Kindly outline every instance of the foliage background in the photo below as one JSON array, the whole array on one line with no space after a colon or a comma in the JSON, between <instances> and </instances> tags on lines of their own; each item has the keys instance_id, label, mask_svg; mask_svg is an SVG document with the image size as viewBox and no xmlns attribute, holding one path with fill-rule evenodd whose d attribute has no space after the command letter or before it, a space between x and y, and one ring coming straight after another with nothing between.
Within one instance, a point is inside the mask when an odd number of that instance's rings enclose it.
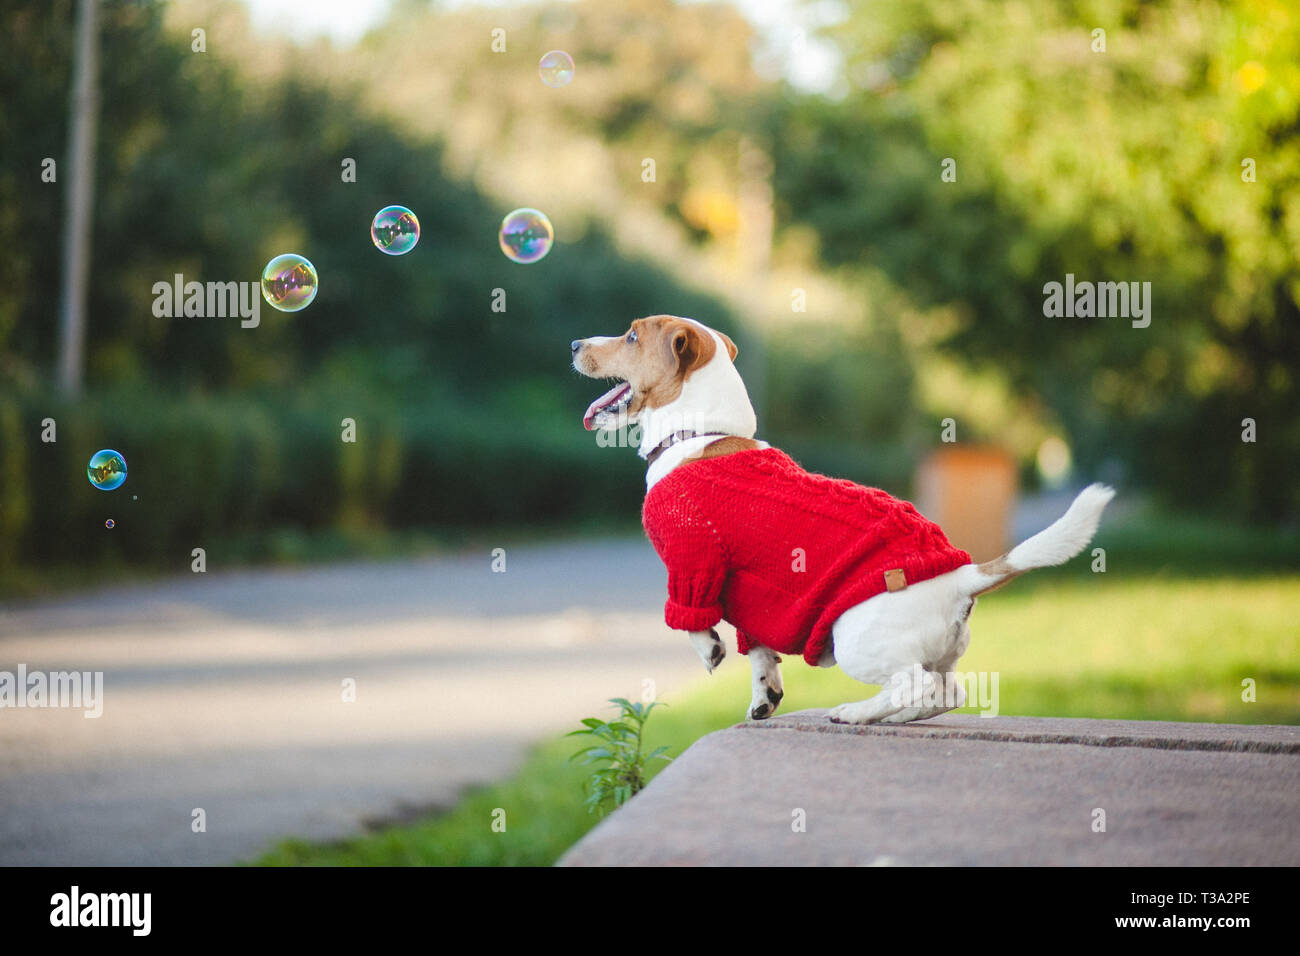
<instances>
[{"instance_id":1,"label":"foliage background","mask_svg":"<svg viewBox=\"0 0 1300 956\"><path fill-rule=\"evenodd\" d=\"M1300 513L1300 397L1300 148L1300 13L1286 2L940 2L846 7L825 32L844 60L833 87L812 93L781 80L767 41L730 5L641 0L448 9L407 0L354 48L256 34L232 0L164 4L110 0L102 5L101 97L85 396L69 403L52 392L63 188L39 182L41 159L65 156L74 3L9 0L0 36L0 492L0 576L12 581L65 565L184 566L198 543L238 557L306 558L327 537L343 552L365 551L401 532L630 520L642 493L636 457L597 448L577 419L596 389L567 369L569 339L619 331L637 314L687 313L734 335L765 435L811 466L906 493L913 465L952 415L966 439L995 440L1014 451L1032 485L1034 451L1049 434L1068 439L1079 478L1104 476L1171 506L1288 529ZM225 320L153 317L152 284L171 278L254 281L270 256L293 248L321 272L321 295L306 312L285 316L265 307L256 331ZM1043 318L1041 286L1070 272L1080 279L1152 281L1155 317L1145 331L1120 320ZM557 248L537 266L518 267L499 254L494 231L505 211L524 204L548 210L558 230ZM395 201L417 210L424 232L414 254L388 259L369 245L372 212ZM85 460L101 446L126 452L132 477L111 503L83 479ZM553 91L535 80L540 51L567 49L579 65L572 86ZM770 190L771 227L756 215L752 189ZM339 442L341 418L358 421L358 444ZM58 443L39 442L42 418L58 420ZM207 29L207 53L190 52L192 27ZM342 158L357 159L358 182L340 181ZM940 181L942 158L957 159L958 182ZM1241 442L1242 418L1257 419L1259 441ZM490 51L492 28L507 29L507 52ZM508 312L491 312L492 289L507 289ZM1258 182L1241 181L1242 158L1255 158ZM1095 27L1107 29L1106 53L1091 50ZM808 312L792 311L792 290L806 291ZM656 159L656 182L641 180L644 158ZM132 533L102 533L108 515Z\"/></svg>"}]
</instances>

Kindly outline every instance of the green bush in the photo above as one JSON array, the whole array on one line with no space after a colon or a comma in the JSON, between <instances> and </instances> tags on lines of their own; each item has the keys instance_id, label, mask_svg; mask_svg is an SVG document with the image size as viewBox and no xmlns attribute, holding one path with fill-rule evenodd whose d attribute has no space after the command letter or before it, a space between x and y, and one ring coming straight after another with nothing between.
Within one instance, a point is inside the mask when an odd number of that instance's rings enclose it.
<instances>
[{"instance_id":1,"label":"green bush","mask_svg":"<svg viewBox=\"0 0 1300 956\"><path fill-rule=\"evenodd\" d=\"M188 563L191 548L216 540L262 539L260 557L276 557L271 532L325 533L333 529L357 535L412 527L449 528L609 519L624 523L638 511L641 490L639 462L630 452L600 448L572 422L438 402L396 407L384 401L342 400L325 390L309 390L285 397L139 395L118 390L70 406L37 391L0 400L1 539L0 558L7 566L117 561L162 567ZM128 480L112 493L94 489L84 474L89 456L104 446L123 452L128 464ZM57 442L40 442L41 420L55 419ZM341 421L346 417L356 421L356 443L342 442ZM102 522L111 516L118 524L117 533L106 533Z\"/></svg>"}]
</instances>

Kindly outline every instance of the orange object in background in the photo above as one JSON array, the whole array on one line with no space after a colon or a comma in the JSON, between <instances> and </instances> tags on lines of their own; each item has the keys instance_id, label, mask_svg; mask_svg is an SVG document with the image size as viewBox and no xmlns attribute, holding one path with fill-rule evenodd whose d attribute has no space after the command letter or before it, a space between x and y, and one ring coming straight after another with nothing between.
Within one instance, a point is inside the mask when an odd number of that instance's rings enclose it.
<instances>
[{"instance_id":1,"label":"orange object in background","mask_svg":"<svg viewBox=\"0 0 1300 956\"><path fill-rule=\"evenodd\" d=\"M953 545L969 552L975 562L983 561L1004 554L1011 545L1009 531L1018 496L1018 475L1014 458L1002 449L990 446L954 445L933 450L919 465L916 475L917 510L942 528Z\"/></svg>"}]
</instances>

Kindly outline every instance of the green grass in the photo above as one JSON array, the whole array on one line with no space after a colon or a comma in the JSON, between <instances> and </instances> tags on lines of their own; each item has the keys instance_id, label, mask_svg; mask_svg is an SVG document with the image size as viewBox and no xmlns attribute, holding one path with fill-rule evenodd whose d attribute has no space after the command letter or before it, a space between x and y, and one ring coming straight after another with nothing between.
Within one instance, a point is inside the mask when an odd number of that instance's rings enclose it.
<instances>
[{"instance_id":1,"label":"green grass","mask_svg":"<svg viewBox=\"0 0 1300 956\"><path fill-rule=\"evenodd\" d=\"M959 666L962 671L997 671L1001 714L1256 723L1300 723L1300 637L1295 609L1300 606L1300 573L1175 576L1159 564L1154 573L1092 572L1081 558L1062 570L1022 581L982 599L972 621L973 645ZM583 769L565 764L567 756L580 745L560 738L539 746L513 778L471 793L450 813L409 826L394 827L324 847L287 840L256 862L267 865L550 865L599 819L583 809ZM667 743L675 756L703 735L740 721L749 698L748 665L733 652L718 672L665 699L668 709L656 710L647 727L647 748ZM860 699L874 692L837 671L809 668L799 660L786 660L784 712ZM1256 680L1257 703L1242 702L1242 679ZM492 832L494 809L506 811L506 832ZM1170 568L1179 564L1186 553L1169 560Z\"/></svg>"}]
</instances>

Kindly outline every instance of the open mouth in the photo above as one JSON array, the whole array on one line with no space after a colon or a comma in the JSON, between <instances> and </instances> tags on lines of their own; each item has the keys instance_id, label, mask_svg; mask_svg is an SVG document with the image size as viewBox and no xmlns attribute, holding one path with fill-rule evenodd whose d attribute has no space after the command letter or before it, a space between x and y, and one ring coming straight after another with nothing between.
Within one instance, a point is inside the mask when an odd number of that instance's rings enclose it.
<instances>
[{"instance_id":1,"label":"open mouth","mask_svg":"<svg viewBox=\"0 0 1300 956\"><path fill-rule=\"evenodd\" d=\"M633 390L628 382L621 382L593 402L586 411L583 418L584 429L591 431L595 428L595 419L602 414L615 414L627 407L631 400Z\"/></svg>"}]
</instances>

